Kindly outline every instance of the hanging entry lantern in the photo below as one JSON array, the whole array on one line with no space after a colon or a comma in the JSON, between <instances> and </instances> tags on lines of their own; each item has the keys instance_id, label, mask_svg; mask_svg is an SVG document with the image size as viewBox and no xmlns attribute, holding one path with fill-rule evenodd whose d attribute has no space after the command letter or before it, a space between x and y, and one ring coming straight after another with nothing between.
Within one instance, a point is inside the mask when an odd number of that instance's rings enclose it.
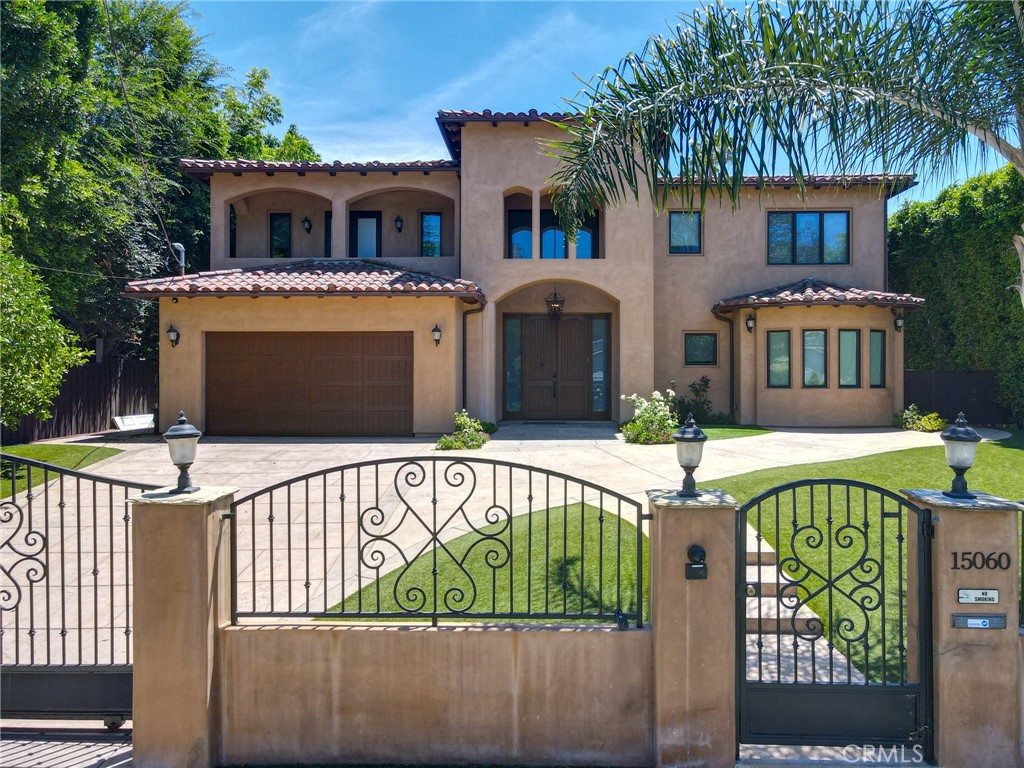
<instances>
[{"instance_id":1,"label":"hanging entry lantern","mask_svg":"<svg viewBox=\"0 0 1024 768\"><path fill-rule=\"evenodd\" d=\"M566 298L557 292L557 284L555 284L553 292L545 298L545 302L549 316L553 319L558 320L564 309Z\"/></svg>"}]
</instances>

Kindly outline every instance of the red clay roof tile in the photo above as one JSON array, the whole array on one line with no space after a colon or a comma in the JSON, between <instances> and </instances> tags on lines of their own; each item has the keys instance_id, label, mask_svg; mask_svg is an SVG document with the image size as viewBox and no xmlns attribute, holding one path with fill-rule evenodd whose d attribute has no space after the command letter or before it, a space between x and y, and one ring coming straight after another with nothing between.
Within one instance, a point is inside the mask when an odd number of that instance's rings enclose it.
<instances>
[{"instance_id":1,"label":"red clay roof tile","mask_svg":"<svg viewBox=\"0 0 1024 768\"><path fill-rule=\"evenodd\" d=\"M358 260L303 260L279 265L243 268L129 282L124 295L131 298L157 299L163 296L176 296L287 295L339 295L356 296L368 294L388 295L436 295L458 297L472 302L485 300L483 294L474 282L427 272L410 270L385 262Z\"/></svg>"},{"instance_id":2,"label":"red clay roof tile","mask_svg":"<svg viewBox=\"0 0 1024 768\"><path fill-rule=\"evenodd\" d=\"M794 283L739 295L720 300L712 308L713 312L724 313L747 308L826 305L827 306L855 305L864 306L888 306L909 309L922 309L926 300L909 294L878 291L838 285L809 277Z\"/></svg>"}]
</instances>

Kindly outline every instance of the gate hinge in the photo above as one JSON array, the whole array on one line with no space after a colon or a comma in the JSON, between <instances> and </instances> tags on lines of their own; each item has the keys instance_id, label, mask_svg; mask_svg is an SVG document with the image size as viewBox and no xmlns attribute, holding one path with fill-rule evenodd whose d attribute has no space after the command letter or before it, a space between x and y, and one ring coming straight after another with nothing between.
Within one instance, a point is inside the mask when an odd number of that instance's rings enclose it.
<instances>
[{"instance_id":1,"label":"gate hinge","mask_svg":"<svg viewBox=\"0 0 1024 768\"><path fill-rule=\"evenodd\" d=\"M934 539L935 533L935 526L930 516L929 516L922 519L921 524L921 532L923 536L930 539Z\"/></svg>"}]
</instances>

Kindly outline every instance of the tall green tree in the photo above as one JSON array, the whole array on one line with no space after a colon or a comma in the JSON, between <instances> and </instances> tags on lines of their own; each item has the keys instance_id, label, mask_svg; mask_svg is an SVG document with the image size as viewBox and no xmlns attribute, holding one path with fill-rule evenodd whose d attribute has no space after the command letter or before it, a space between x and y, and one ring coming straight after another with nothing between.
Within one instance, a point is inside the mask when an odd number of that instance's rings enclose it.
<instances>
[{"instance_id":1,"label":"tall green tree","mask_svg":"<svg viewBox=\"0 0 1024 768\"><path fill-rule=\"evenodd\" d=\"M322 158L316 153L308 139L300 134L295 123L291 124L282 138L278 139L267 129L283 120L283 112L280 99L268 91L267 84L271 74L267 68L252 68L247 72L242 87L227 85L223 97L223 112L229 131L228 152L231 157L260 160L303 161L318 161Z\"/></svg>"},{"instance_id":2,"label":"tall green tree","mask_svg":"<svg viewBox=\"0 0 1024 768\"><path fill-rule=\"evenodd\" d=\"M248 137L258 137L254 159L312 159L316 152L294 127L279 140L267 131L282 118L279 101L266 91L265 70L237 110L238 94L222 86L225 73L187 21L188 5L156 0L88 0L81 2L7 1L0 4L0 86L3 171L0 187L11 253L37 267L57 318L84 341L104 337L115 351L135 355L153 354L157 340L152 304L121 299L125 280L170 273L170 242L184 243L190 271L208 266L209 188L180 174L178 162L181 157L224 158Z\"/></svg>"},{"instance_id":3,"label":"tall green tree","mask_svg":"<svg viewBox=\"0 0 1024 768\"><path fill-rule=\"evenodd\" d=\"M1024 217L1024 177L1008 166L996 172L975 177L962 184L950 186L929 203L915 202L900 207L889 219L890 280L894 290L911 292L928 298L920 320L906 324L906 366L915 369L982 369L995 371L999 399L1012 409L1018 421L1024 421L1024 317L1006 286L1017 270L1017 262L1008 240Z\"/></svg>"},{"instance_id":4,"label":"tall green tree","mask_svg":"<svg viewBox=\"0 0 1024 768\"><path fill-rule=\"evenodd\" d=\"M9 236L0 236L0 364L3 372L0 376L0 424L12 429L17 427L22 416L30 415L42 419L50 417L49 406L58 393L64 377L69 369L84 362L90 354L77 346L77 338L52 315L44 284L28 264L11 253Z\"/></svg>"},{"instance_id":5,"label":"tall green tree","mask_svg":"<svg viewBox=\"0 0 1024 768\"><path fill-rule=\"evenodd\" d=\"M891 173L931 171L941 174L964 166L981 154L997 153L1024 176L1024 17L1020 0L984 2L876 2L872 0L793 0L787 4L761 0L738 10L720 2L681 17L671 34L652 36L639 54L631 54L593 79L567 105L580 119L562 125L568 136L549 148L562 161L553 179L557 190L555 207L571 232L591 209L648 193L661 206L676 192L703 206L709 193L738 204L744 173L750 170L768 184L774 173L792 174L801 190L807 173L856 173L872 167ZM1014 239L1024 272L1024 237Z\"/></svg>"}]
</instances>

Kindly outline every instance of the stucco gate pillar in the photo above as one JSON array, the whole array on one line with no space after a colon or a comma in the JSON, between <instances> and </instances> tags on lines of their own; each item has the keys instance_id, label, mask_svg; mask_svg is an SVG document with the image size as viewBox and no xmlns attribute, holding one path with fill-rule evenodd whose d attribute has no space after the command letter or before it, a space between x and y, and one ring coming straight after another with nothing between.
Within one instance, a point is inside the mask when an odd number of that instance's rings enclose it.
<instances>
[{"instance_id":1,"label":"stucco gate pillar","mask_svg":"<svg viewBox=\"0 0 1024 768\"><path fill-rule=\"evenodd\" d=\"M697 498L681 498L675 490L650 490L648 494L652 518L650 536L650 593L654 654L654 753L656 766L702 766L706 768L733 768L736 754L735 691L736 670L736 522L739 506L724 491L702 490ZM706 552L706 578L687 578L688 551L695 544ZM701 569L691 569L690 577L701 575Z\"/></svg>"},{"instance_id":2,"label":"stucco gate pillar","mask_svg":"<svg viewBox=\"0 0 1024 768\"><path fill-rule=\"evenodd\" d=\"M933 673L936 763L944 768L1009 768L1023 765L1019 756L1021 647L1018 607L1018 517L1024 505L978 492L973 499L955 499L933 490L903 490L913 503L931 512L934 529L932 548Z\"/></svg>"},{"instance_id":3,"label":"stucco gate pillar","mask_svg":"<svg viewBox=\"0 0 1024 768\"><path fill-rule=\"evenodd\" d=\"M237 488L204 487L194 493L168 493L164 488L132 499L133 621L133 761L134 768L207 768L216 764L218 751L217 651L215 642L218 628L230 622L229 530L225 518Z\"/></svg>"}]
</instances>

